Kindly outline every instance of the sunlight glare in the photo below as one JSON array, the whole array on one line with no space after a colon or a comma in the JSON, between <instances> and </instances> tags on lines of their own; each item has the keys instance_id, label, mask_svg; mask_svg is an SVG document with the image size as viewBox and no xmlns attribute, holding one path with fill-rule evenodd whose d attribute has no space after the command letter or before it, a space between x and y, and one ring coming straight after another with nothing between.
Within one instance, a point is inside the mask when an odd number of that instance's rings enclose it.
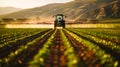
<instances>
[{"instance_id":1,"label":"sunlight glare","mask_svg":"<svg viewBox=\"0 0 120 67\"><path fill-rule=\"evenodd\" d=\"M7 28L54 28L54 25L52 24L8 24L4 27Z\"/></svg>"}]
</instances>

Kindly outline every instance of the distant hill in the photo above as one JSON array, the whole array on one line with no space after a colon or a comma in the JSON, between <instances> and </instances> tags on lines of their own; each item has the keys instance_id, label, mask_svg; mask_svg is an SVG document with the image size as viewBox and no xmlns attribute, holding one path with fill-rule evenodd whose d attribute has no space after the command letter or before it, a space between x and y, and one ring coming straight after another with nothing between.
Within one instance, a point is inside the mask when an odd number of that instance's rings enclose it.
<instances>
[{"instance_id":1,"label":"distant hill","mask_svg":"<svg viewBox=\"0 0 120 67\"><path fill-rule=\"evenodd\" d=\"M0 15L6 14L14 12L21 10L20 8L10 7L0 7Z\"/></svg>"},{"instance_id":2,"label":"distant hill","mask_svg":"<svg viewBox=\"0 0 120 67\"><path fill-rule=\"evenodd\" d=\"M40 17L41 19L45 19L43 18L48 19L52 19L53 17L52 16L56 14L61 13L66 14L64 15L68 16L69 19L74 19L78 17L80 15L86 11L86 9L91 7L91 9L93 5L90 5L92 4L88 2L84 2L72 1L73 2L63 3L56 3L50 4L40 7L33 8L29 9L27 9L20 11L8 14L2 15L0 16L1 18L4 17L21 18L22 18L26 17L24 18L29 17Z\"/></svg>"},{"instance_id":3,"label":"distant hill","mask_svg":"<svg viewBox=\"0 0 120 67\"><path fill-rule=\"evenodd\" d=\"M120 18L120 4L119 0L74 0L76 1L72 1L67 3L56 3L50 4L40 7L39 7L28 9L23 10L12 13L7 14L3 15L0 16L0 18L6 17L19 18L24 18L39 17L42 21L42 19L45 20L43 19L50 20L54 18L52 16L56 14L61 13L65 14L67 17L67 19L74 20L86 19L88 18L95 19L99 19L114 18Z\"/></svg>"},{"instance_id":4,"label":"distant hill","mask_svg":"<svg viewBox=\"0 0 120 67\"><path fill-rule=\"evenodd\" d=\"M88 9L88 13L87 11L86 13L82 15L82 17L87 15L88 16L84 18L88 18L99 19L113 19L120 18L120 1L118 0L98 0L96 3L95 7L89 10Z\"/></svg>"}]
</instances>

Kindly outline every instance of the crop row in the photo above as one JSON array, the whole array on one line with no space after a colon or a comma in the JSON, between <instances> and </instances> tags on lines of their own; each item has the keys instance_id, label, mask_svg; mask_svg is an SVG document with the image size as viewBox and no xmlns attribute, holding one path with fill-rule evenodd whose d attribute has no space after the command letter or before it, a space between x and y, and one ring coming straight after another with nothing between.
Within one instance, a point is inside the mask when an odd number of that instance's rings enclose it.
<instances>
[{"instance_id":1,"label":"crop row","mask_svg":"<svg viewBox=\"0 0 120 67\"><path fill-rule=\"evenodd\" d=\"M103 39L99 38L95 36L93 36L89 34L84 33L78 30L75 30L73 31L77 33L78 31L78 34L83 36L87 38L88 39L92 40L90 41L95 41L96 43L103 44L105 47L106 45L106 48L110 49L119 53L120 53L119 50L120 52L120 45L118 45L115 43L113 43L109 41L107 41Z\"/></svg>"},{"instance_id":2,"label":"crop row","mask_svg":"<svg viewBox=\"0 0 120 67\"><path fill-rule=\"evenodd\" d=\"M50 30L48 29L42 29L44 30L40 29L42 30L39 29L39 33L38 34L34 34L30 36L17 41L18 42L13 42L12 44L8 44L8 45L2 47L0 50L1 54L0 52L0 63L4 65L5 63L5 65L9 62L14 58L16 57L14 56L19 56L19 54L23 52L35 43L40 39L44 38L45 36L46 38L46 34L47 36ZM33 33L34 33L34 32L33 31ZM8 46L9 45L11 46Z\"/></svg>"},{"instance_id":3,"label":"crop row","mask_svg":"<svg viewBox=\"0 0 120 67\"><path fill-rule=\"evenodd\" d=\"M101 33L99 36L98 31L94 30L80 29L57 29L53 30L49 29L20 29L16 29L16 33L15 30L15 29L12 31L7 31L7 33L3 32L2 36L0 36L1 38L0 42L1 41L5 39L7 40L4 42L14 41L15 36L16 37L17 37L15 42L8 43L0 47L0 67L14 67L18 66L25 67L81 67L79 66L86 67L119 67L120 65L120 60L119 62L120 56L119 58L120 52L120 47L117 43L107 40L107 32L105 34L101 29L99 33ZM116 34L116 36L113 32L112 34L108 35L108 39L110 35L113 35L113 37L118 36L120 35L118 34ZM10 39L8 38L12 38L13 36L13 39L8 40ZM14 32L15 34L14 36ZM104 39L105 37L106 39Z\"/></svg>"},{"instance_id":4,"label":"crop row","mask_svg":"<svg viewBox=\"0 0 120 67\"><path fill-rule=\"evenodd\" d=\"M73 29L75 30L79 30L81 32L94 36L101 38L105 40L113 42L119 44L120 42L120 34L118 33L120 33L119 29Z\"/></svg>"},{"instance_id":5,"label":"crop row","mask_svg":"<svg viewBox=\"0 0 120 67\"><path fill-rule=\"evenodd\" d=\"M69 67L74 67L72 66L77 67L78 61L78 60L74 52L74 50L72 46L71 45L62 31L63 30L56 30L55 32L48 40L44 45L42 49L39 51L37 55L35 55L34 59L31 61L29 65L30 65L30 67L34 66L39 67L40 66L44 66L42 67L49 65L54 65L52 66L56 65L56 62L57 64L57 66L63 66L61 65L65 66L67 65ZM63 50L63 48L59 49L61 48L59 47L64 47L65 51L62 51L63 53L63 55L58 54L62 52L60 51ZM66 56L66 58L61 60L59 59L62 58L65 56ZM54 50L56 51L52 51L53 49L49 47L54 47ZM64 63L61 62L65 62L67 64L64 65ZM68 62L64 61L65 60L66 60L67 58ZM50 61L51 59L51 62L47 62L45 61ZM59 61L60 62L63 64L60 65ZM61 37L63 39L61 42ZM56 60L55 57L58 57ZM54 55L49 54L51 53ZM57 48L58 45L59 48ZM57 60L59 62L57 63ZM51 56L56 56L54 57ZM56 53L57 51L57 55ZM50 56L50 60L49 58Z\"/></svg>"},{"instance_id":6,"label":"crop row","mask_svg":"<svg viewBox=\"0 0 120 67\"><path fill-rule=\"evenodd\" d=\"M0 42L0 48L13 42L15 42L22 39L35 35L43 31L48 30L46 29L4 29L2 30L1 29ZM4 33L3 31L4 30Z\"/></svg>"},{"instance_id":7,"label":"crop row","mask_svg":"<svg viewBox=\"0 0 120 67\"><path fill-rule=\"evenodd\" d=\"M112 67L113 67L119 64L120 60L119 62L119 55L118 57L119 53L118 49L119 50L120 49L118 44L118 46L112 43L110 43L106 41L96 37L86 34L78 30L72 29L67 29L67 32L70 34L77 40L89 48L89 50L93 50L95 52L96 56L98 56L101 60L101 64L106 66L106 65L110 66L109 65Z\"/></svg>"}]
</instances>

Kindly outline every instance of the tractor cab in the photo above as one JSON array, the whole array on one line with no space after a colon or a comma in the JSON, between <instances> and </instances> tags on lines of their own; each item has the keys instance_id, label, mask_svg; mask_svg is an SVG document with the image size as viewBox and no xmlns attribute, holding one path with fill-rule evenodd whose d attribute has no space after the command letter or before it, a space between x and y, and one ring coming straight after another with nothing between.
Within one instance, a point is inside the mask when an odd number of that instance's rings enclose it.
<instances>
[{"instance_id":1,"label":"tractor cab","mask_svg":"<svg viewBox=\"0 0 120 67\"><path fill-rule=\"evenodd\" d=\"M64 19L66 16L62 14L56 14L58 15L54 15L55 19L54 24L54 28L59 27L65 28L65 20Z\"/></svg>"}]
</instances>

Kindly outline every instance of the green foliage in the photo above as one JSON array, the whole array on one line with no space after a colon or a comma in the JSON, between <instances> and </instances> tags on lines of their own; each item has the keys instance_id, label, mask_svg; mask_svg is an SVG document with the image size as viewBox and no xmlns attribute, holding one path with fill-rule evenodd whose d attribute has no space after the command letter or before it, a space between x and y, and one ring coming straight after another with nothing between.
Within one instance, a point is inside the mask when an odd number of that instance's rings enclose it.
<instances>
[{"instance_id":1,"label":"green foliage","mask_svg":"<svg viewBox=\"0 0 120 67\"><path fill-rule=\"evenodd\" d=\"M66 49L65 53L63 53L67 56L68 62L68 67L77 67L79 63L80 64L81 63L77 56L76 55L72 46L70 42L65 35L61 29L62 40L63 38L64 45Z\"/></svg>"},{"instance_id":2,"label":"green foliage","mask_svg":"<svg viewBox=\"0 0 120 67\"><path fill-rule=\"evenodd\" d=\"M0 24L0 29L6 28L5 27L5 25Z\"/></svg>"},{"instance_id":3,"label":"green foliage","mask_svg":"<svg viewBox=\"0 0 120 67\"><path fill-rule=\"evenodd\" d=\"M91 51L100 59L100 63L104 66L102 67L119 67L119 59L117 59L109 53L106 52L108 49L115 52L116 53L120 53L120 45L118 44L120 40L120 33L119 29L74 29L70 28L72 29L64 29L64 31L65 31L73 37L79 42L85 46ZM8 46L12 46L8 44L11 43L15 43L19 40L21 40L27 37L30 37L35 35L39 33L41 33L49 29L0 29L0 44L1 42L0 48ZM50 46L53 45L54 45L54 38L57 31L56 29L54 32L47 40L43 45L43 46L39 51L29 63L29 67L44 67L45 65L45 59L46 61L51 51ZM60 30L60 34L62 38L63 44L65 48L65 50L64 54L67 58L68 61L67 64L68 67L78 67L82 65L82 67L84 67L84 65L83 63L77 55L74 48L69 40L65 35L65 34L61 28ZM41 39L45 37L50 31L42 35L29 42L28 42L24 45L21 46L16 50L10 53L7 57L3 58L0 58L0 65L5 65L9 62L14 58L27 49L33 45ZM105 49L101 48L100 46L103 46L107 48ZM112 41L113 39L114 41L114 42Z\"/></svg>"},{"instance_id":4,"label":"green foliage","mask_svg":"<svg viewBox=\"0 0 120 67\"><path fill-rule=\"evenodd\" d=\"M10 33L3 32L2 31L3 36L2 34L1 37L5 37L2 39L6 39L6 37L11 37L12 39L11 34L16 36L13 37L16 37L16 39L14 40L9 39L11 40L7 42L8 41L4 42L6 44L1 44L0 47L0 48L5 47L6 47L6 45L8 46L10 42L12 42L16 43L17 40L21 40L27 37L29 37L41 32L41 33L46 30L49 30L47 29L30 29L26 31L24 30L26 29L9 29L11 30L6 29L9 31L6 31ZM1 59L0 63L4 63L3 62L7 64L9 62L18 55L25 50L36 43L37 41L47 35L48 31L46 34L42 35L39 37L30 42L29 42L25 45L20 46L16 51L12 52L8 55L9 56L5 58L1 58L0 61ZM19 36L21 37L17 39L17 37L18 33L19 35L22 34L22 36ZM7 34L3 34L3 33L5 33ZM0 41L2 41L1 39ZM4 30L5 30L5 29L4 28ZM15 30L17 31L14 31Z\"/></svg>"},{"instance_id":5,"label":"green foliage","mask_svg":"<svg viewBox=\"0 0 120 67\"><path fill-rule=\"evenodd\" d=\"M2 28L4 29L0 29L0 38L1 36L0 41L0 48L4 46L11 44L9 43L14 43L19 40L19 41L31 36L35 35L48 29L12 29ZM27 30L27 31L26 32L26 30Z\"/></svg>"},{"instance_id":6,"label":"green foliage","mask_svg":"<svg viewBox=\"0 0 120 67\"><path fill-rule=\"evenodd\" d=\"M43 48L39 50L38 54L36 54L33 60L29 62L29 67L44 67L44 60L49 56L47 55L51 52L50 51L49 47L54 44L52 44L53 42L52 43L53 39L53 38L56 32L56 30L48 39L46 43L44 44Z\"/></svg>"},{"instance_id":7,"label":"green foliage","mask_svg":"<svg viewBox=\"0 0 120 67\"><path fill-rule=\"evenodd\" d=\"M107 53L106 52L107 49L101 49L101 47L97 46L99 45L95 43L93 42L102 43L100 44L98 44L103 46L104 46L116 52L120 53L119 50L120 52L120 46L111 42L106 42L108 41L95 37L98 35L91 36L93 35L89 35L93 33L91 33L87 34L82 32L85 30L87 31L85 32L89 32L91 30L89 29L82 29L84 30L80 29L67 29L70 31L65 30L77 40L81 43L88 47L90 49L88 50L93 50L94 51L96 56L100 58L98 59L101 59L101 64L105 65L103 66L108 66L113 67L116 61L115 61L114 57ZM96 32L99 32L97 29ZM93 40L94 42L91 41Z\"/></svg>"}]
</instances>

